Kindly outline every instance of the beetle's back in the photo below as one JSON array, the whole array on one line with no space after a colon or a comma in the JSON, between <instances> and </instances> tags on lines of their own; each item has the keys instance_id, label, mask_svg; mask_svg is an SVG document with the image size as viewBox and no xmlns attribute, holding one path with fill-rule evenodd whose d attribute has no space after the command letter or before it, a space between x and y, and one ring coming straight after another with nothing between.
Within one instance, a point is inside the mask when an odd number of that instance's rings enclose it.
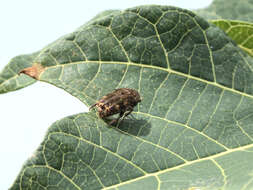
<instances>
[{"instance_id":1,"label":"beetle's back","mask_svg":"<svg viewBox=\"0 0 253 190\"><path fill-rule=\"evenodd\" d=\"M134 105L135 106L141 101L139 93L136 90L127 88L119 88L121 89L116 89L112 92L104 96L96 103L96 107L98 108L99 114L101 118L107 117L118 113L123 113L128 109L133 109Z\"/></svg>"}]
</instances>

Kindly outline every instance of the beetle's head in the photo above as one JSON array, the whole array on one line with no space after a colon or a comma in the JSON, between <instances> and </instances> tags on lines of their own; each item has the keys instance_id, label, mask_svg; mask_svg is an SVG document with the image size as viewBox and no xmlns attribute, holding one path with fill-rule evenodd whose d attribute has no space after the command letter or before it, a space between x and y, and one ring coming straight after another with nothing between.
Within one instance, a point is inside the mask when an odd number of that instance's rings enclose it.
<instances>
[{"instance_id":1,"label":"beetle's head","mask_svg":"<svg viewBox=\"0 0 253 190\"><path fill-rule=\"evenodd\" d=\"M142 102L140 101L142 100L138 92L136 91L132 92L134 93L134 98L136 103Z\"/></svg>"}]
</instances>

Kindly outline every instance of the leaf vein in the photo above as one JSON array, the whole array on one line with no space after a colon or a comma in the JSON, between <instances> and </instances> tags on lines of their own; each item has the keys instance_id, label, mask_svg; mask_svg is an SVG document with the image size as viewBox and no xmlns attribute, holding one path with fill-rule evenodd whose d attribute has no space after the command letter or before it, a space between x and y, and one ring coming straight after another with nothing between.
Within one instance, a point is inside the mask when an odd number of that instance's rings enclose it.
<instances>
[{"instance_id":1,"label":"leaf vein","mask_svg":"<svg viewBox=\"0 0 253 190\"><path fill-rule=\"evenodd\" d=\"M202 136L203 136L207 139L208 139L213 142L215 143L226 150L229 150L229 148L224 145L220 143L214 139L199 131L193 128L192 128L185 124L174 121L169 120L165 118L160 118L162 117L152 115L147 113L140 112L136 112L134 113L145 115L149 117L151 117L166 121L166 122L176 124L184 127L190 129L190 130L195 132Z\"/></svg>"},{"instance_id":2,"label":"leaf vein","mask_svg":"<svg viewBox=\"0 0 253 190\"><path fill-rule=\"evenodd\" d=\"M144 174L146 174L146 172L141 168L135 164L131 162L125 158L119 155L104 147L100 145L98 145L94 143L83 138L78 137L71 134L70 134L63 132L53 132L49 135L58 134L64 134L64 135L72 137L84 142L89 144L97 148L99 148L107 152L107 153L109 152L113 155L123 160L127 163L138 169L138 170Z\"/></svg>"},{"instance_id":3,"label":"leaf vein","mask_svg":"<svg viewBox=\"0 0 253 190\"><path fill-rule=\"evenodd\" d=\"M208 81L204 79L198 78L194 76L183 73L173 70L156 66L152 65L147 65L130 62L131 63L126 62L122 62L106 61L80 61L76 62L70 63L67 65L76 64L83 64L87 63L92 64L92 63L97 64L123 64L127 65L127 64L144 68L149 68L166 71L172 73L188 78L195 80L221 88L231 92L245 96L253 99L253 95L251 94L247 94L244 92L239 91L235 89L233 89L212 81ZM60 67L64 67L64 65L56 65L54 66L50 66L46 68L45 68L44 72L49 69L52 68L62 66Z\"/></svg>"}]
</instances>

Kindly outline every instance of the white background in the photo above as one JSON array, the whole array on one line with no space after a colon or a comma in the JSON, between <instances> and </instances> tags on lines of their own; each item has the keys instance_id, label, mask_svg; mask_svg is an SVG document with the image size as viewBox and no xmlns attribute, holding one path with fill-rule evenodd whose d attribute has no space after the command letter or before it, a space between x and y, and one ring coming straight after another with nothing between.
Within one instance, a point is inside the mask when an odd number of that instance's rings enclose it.
<instances>
[{"instance_id":1,"label":"white background","mask_svg":"<svg viewBox=\"0 0 253 190\"><path fill-rule=\"evenodd\" d=\"M66 0L6 0L0 0L0 70L8 63L11 58L17 55L35 52L56 39L65 34L73 31L81 25L88 21L97 14L102 11L110 9L123 9L139 5L150 4L175 5L182 8L193 9L202 8L208 6L212 0L128 0L109 0L105 1L93 0L89 1L79 0L66 1ZM21 168L23 163L30 157L42 141L46 132L48 127L54 122L66 116L86 111L88 110L81 102L64 91L46 83L38 82L35 84L23 89L5 94L0 94L0 189L8 189L14 181Z\"/></svg>"}]
</instances>

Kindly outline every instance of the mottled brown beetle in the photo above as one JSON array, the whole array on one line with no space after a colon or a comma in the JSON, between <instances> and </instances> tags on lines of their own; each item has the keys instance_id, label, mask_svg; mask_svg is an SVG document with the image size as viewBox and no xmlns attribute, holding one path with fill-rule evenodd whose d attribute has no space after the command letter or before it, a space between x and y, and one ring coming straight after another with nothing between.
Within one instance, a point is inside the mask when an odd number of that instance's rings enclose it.
<instances>
[{"instance_id":1,"label":"mottled brown beetle","mask_svg":"<svg viewBox=\"0 0 253 190\"><path fill-rule=\"evenodd\" d=\"M97 108L99 115L100 118L104 119L109 116L119 113L119 117L115 120L115 119L110 122L110 124L118 123L119 119L123 120L124 118L132 112L134 107L140 102L141 102L141 98L139 94L136 90L128 88L118 88L120 89L116 89L112 92L102 97L102 98L89 108L89 110L95 107Z\"/></svg>"}]
</instances>

